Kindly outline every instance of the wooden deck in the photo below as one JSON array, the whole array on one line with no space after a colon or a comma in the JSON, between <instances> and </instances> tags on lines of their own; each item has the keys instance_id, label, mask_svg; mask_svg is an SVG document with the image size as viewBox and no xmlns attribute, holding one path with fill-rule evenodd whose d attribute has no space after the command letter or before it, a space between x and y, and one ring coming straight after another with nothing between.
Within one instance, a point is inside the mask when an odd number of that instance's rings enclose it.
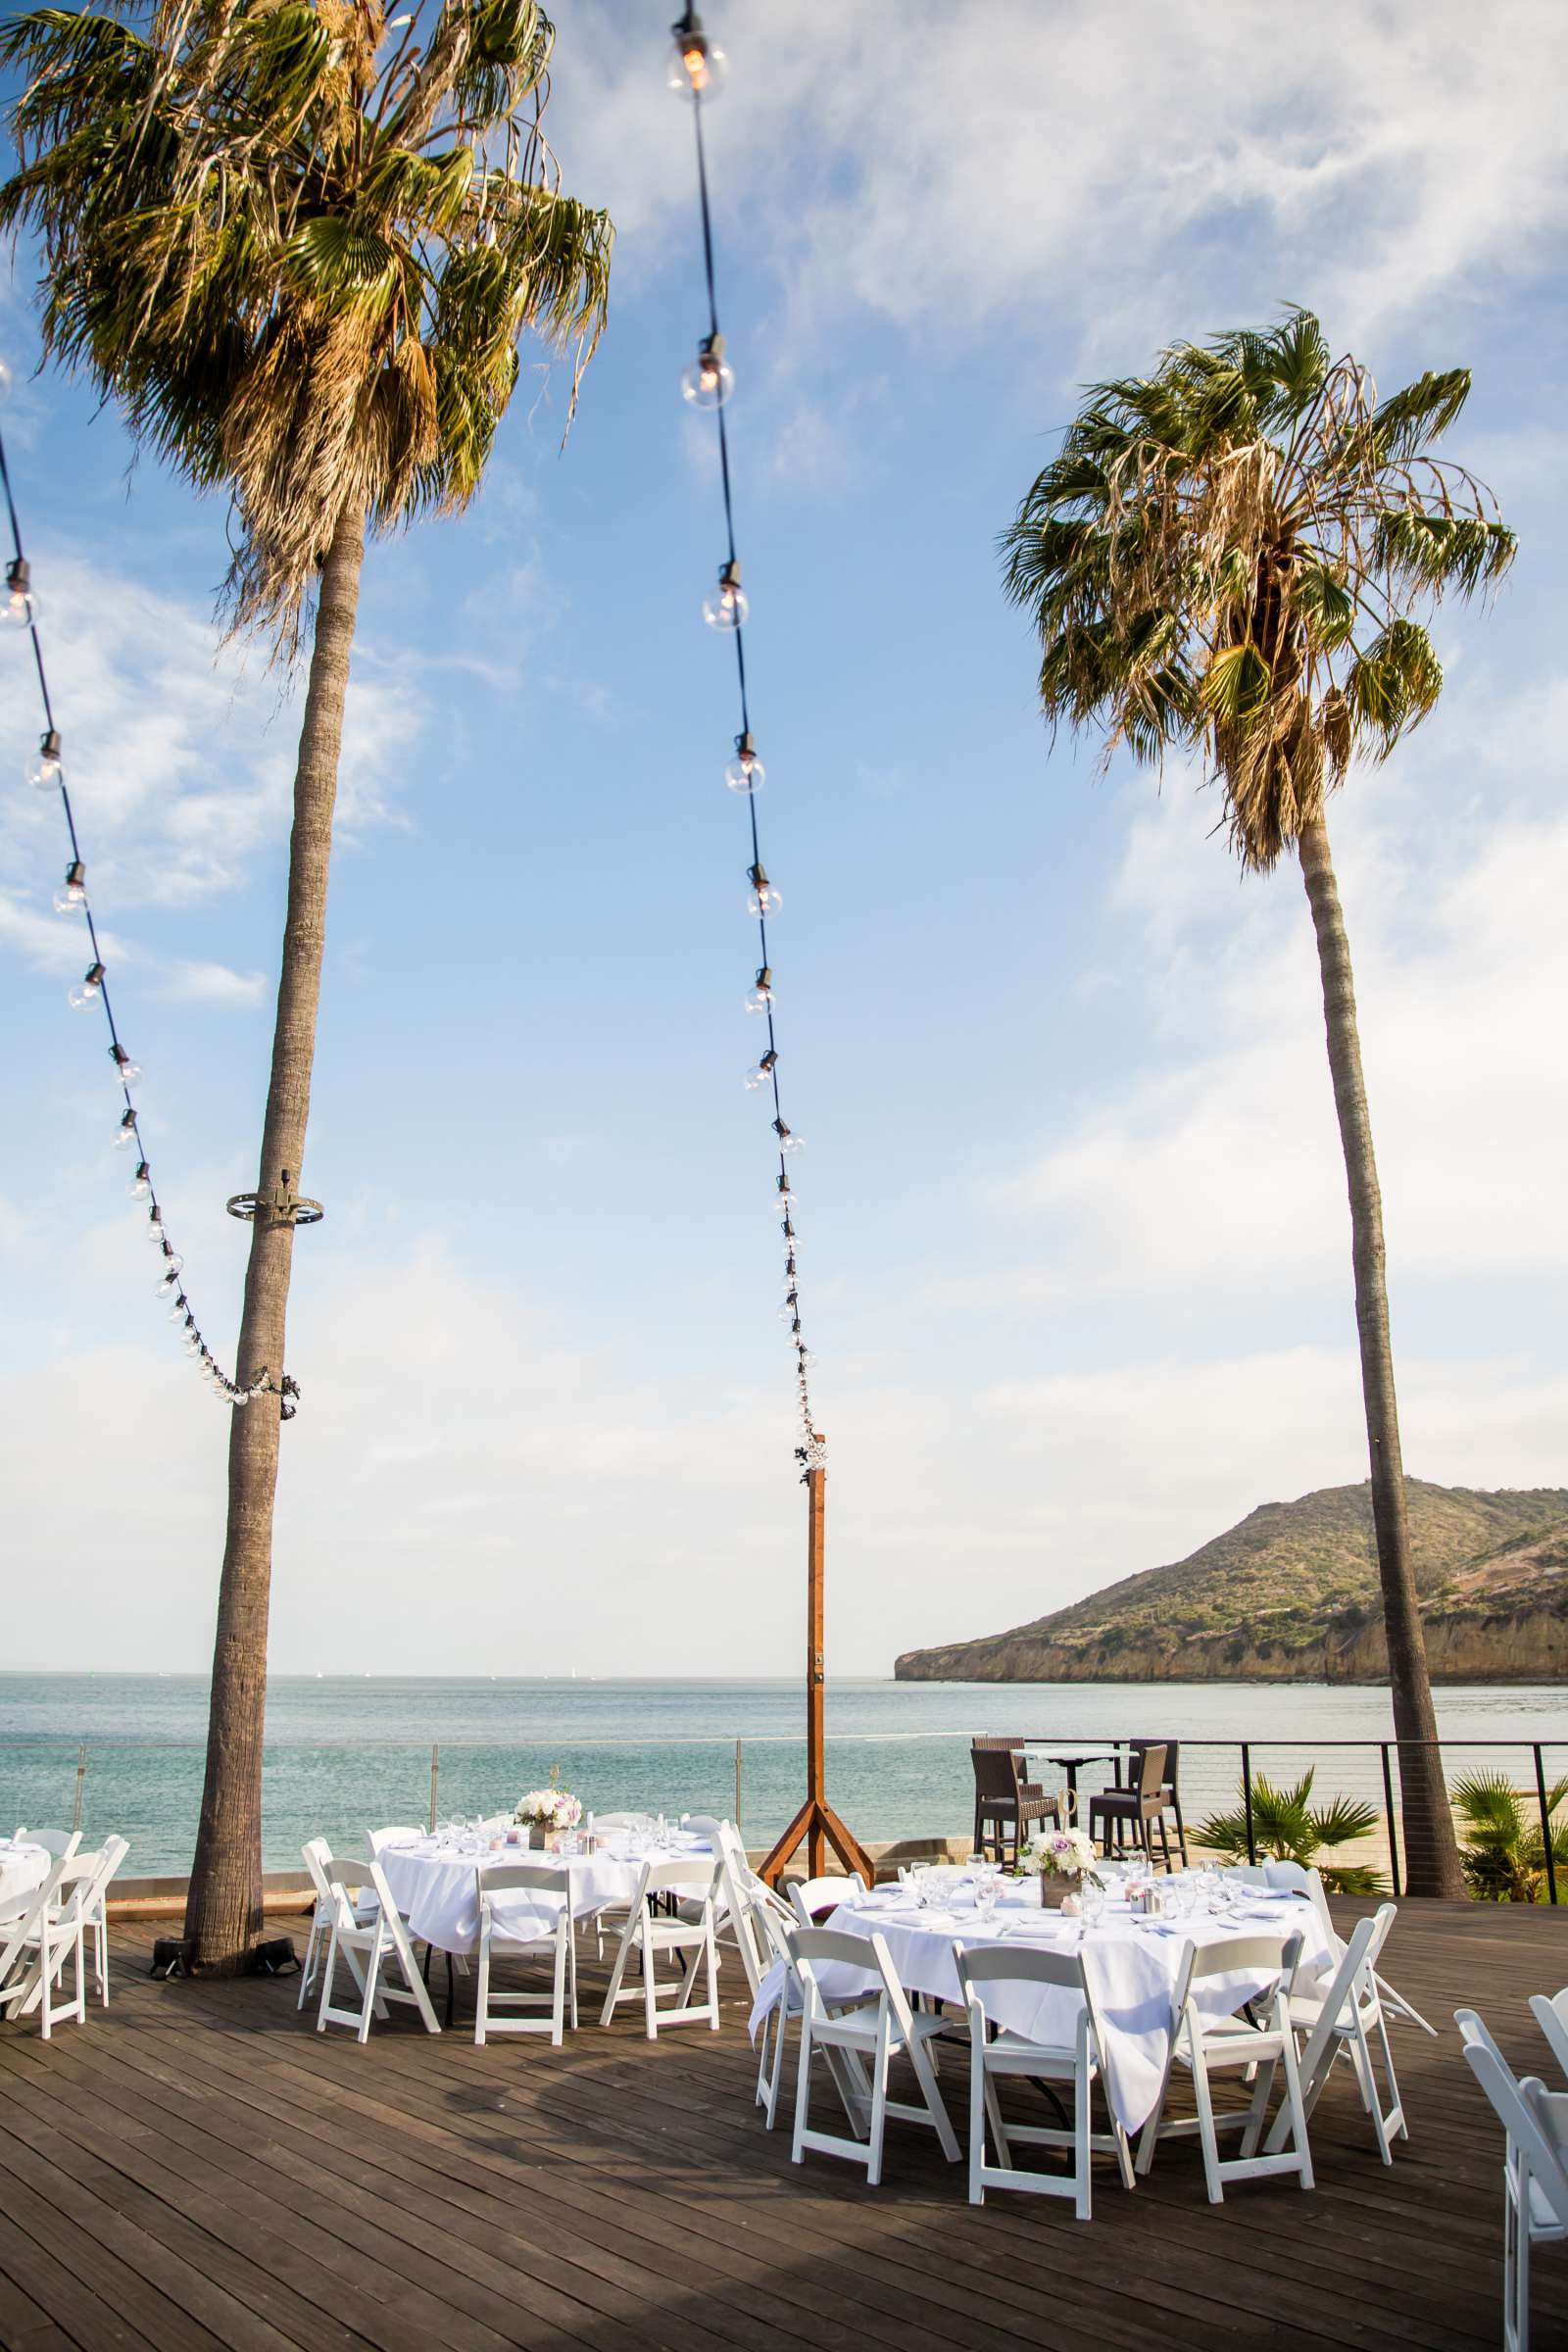
<instances>
[{"instance_id":1,"label":"wooden deck","mask_svg":"<svg viewBox=\"0 0 1568 2352\"><path fill-rule=\"evenodd\" d=\"M724 2032L692 2029L646 2043L630 2011L608 2033L588 2024L560 2053L535 2036L473 2047L460 1984L458 2030L432 2040L402 2011L362 2049L344 2033L318 2036L295 2009L298 1980L154 1984L144 1975L152 1929L119 1928L112 2007L41 2043L35 2025L0 2025L0 2342L9 2352L379 2347L379 2352L499 2352L499 2347L678 2348L678 2352L916 2352L1258 2347L1485 2347L1500 2340L1500 2138L1460 2056L1450 2011L1473 2002L1521 2072L1550 2070L1525 2000L1568 1981L1568 1912L1405 1904L1390 1951L1390 1974L1445 2032L1440 2043L1401 2028L1395 2042L1413 2137L1390 2172L1379 2166L1348 2074L1336 2081L1314 2119L1315 2194L1277 2182L1241 2185L1210 2209L1195 2145L1163 2149L1149 2181L1128 2197L1107 2169L1088 2226L1054 2200L997 2194L975 2211L927 2132L892 2125L883 2187L825 2158L792 2168L786 2131L767 2134L754 2106L740 1970L730 1963ZM1536 2258L1536 2352L1568 2345L1568 2247ZM956 2109L961 2061L945 2070Z\"/></svg>"}]
</instances>

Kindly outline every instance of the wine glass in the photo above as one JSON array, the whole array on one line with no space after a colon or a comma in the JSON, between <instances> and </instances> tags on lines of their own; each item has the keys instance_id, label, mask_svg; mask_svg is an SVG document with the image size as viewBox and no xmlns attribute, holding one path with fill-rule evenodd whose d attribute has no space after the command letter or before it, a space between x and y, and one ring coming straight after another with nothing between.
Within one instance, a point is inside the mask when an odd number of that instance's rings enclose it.
<instances>
[{"instance_id":1,"label":"wine glass","mask_svg":"<svg viewBox=\"0 0 1568 2352\"><path fill-rule=\"evenodd\" d=\"M1086 1880L1082 1886L1080 1898L1083 1924L1086 1931L1098 1926L1103 1918L1106 1900L1105 1888L1093 1881Z\"/></svg>"},{"instance_id":2,"label":"wine glass","mask_svg":"<svg viewBox=\"0 0 1568 2352\"><path fill-rule=\"evenodd\" d=\"M983 1874L975 1884L974 1900L977 1924L982 1931L989 1930L994 1922L998 1893L998 1887L995 1880L990 1874Z\"/></svg>"}]
</instances>

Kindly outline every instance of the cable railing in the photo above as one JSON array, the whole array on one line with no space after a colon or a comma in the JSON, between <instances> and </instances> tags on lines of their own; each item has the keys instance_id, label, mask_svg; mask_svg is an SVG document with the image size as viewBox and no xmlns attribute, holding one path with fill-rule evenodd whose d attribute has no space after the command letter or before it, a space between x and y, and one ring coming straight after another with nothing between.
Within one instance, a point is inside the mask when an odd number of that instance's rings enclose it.
<instances>
[{"instance_id":1,"label":"cable railing","mask_svg":"<svg viewBox=\"0 0 1568 2352\"><path fill-rule=\"evenodd\" d=\"M388 1823L420 1825L501 1809L556 1773L592 1810L707 1811L735 1819L751 1845L761 1846L781 1831L797 1806L805 1769L805 1740L781 1734L674 1735L638 1739L595 1737L496 1741L278 1740L268 1744L264 1765L264 1866L292 1871L308 1836L348 1843ZM1402 1808L1396 1740L1181 1740L1177 1782L1189 1852L1217 1850L1203 1829L1229 1817L1232 1854L1256 1860L1273 1850L1278 1797L1311 1775L1307 1805L1314 1816L1352 1806L1364 1816L1355 1836L1324 1846L1317 1857L1329 1869L1363 1870L1395 1895L1409 1886L1412 1828ZM0 1740L0 1829L70 1824L90 1839L115 1831L130 1839L129 1873L138 1878L183 1875L193 1851L206 1748L197 1740L32 1739ZM833 1794L872 1842L970 1838L974 1785L967 1734L858 1732L827 1736ZM1450 1739L1441 1742L1448 1790L1489 1779L1509 1795L1519 1822L1519 1880L1548 1903L1568 1902L1568 1797L1552 1807L1553 1790L1568 1780L1568 1731L1560 1740ZM1121 1770L1126 1739L1067 1734L1011 1736L1000 1742L1028 1752L1032 1774L1065 1800L1075 1779L1077 1818L1087 1825L1089 1795ZM1455 1812L1461 1846L1473 1837L1462 1806Z\"/></svg>"}]
</instances>

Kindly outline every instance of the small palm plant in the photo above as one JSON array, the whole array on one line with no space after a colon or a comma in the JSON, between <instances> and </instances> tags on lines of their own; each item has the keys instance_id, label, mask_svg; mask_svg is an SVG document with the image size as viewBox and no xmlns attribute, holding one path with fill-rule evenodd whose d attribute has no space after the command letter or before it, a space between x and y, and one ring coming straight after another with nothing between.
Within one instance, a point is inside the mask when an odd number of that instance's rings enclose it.
<instances>
[{"instance_id":1,"label":"small palm plant","mask_svg":"<svg viewBox=\"0 0 1568 2352\"><path fill-rule=\"evenodd\" d=\"M1537 1792L1515 1789L1505 1775L1493 1773L1456 1778L1451 1793L1467 1834L1459 1856L1467 1887L1474 1898L1496 1902L1537 1902L1546 1894L1546 1844ZM1545 1820L1550 1829L1552 1865L1560 1886L1568 1884L1568 1816L1558 1819L1559 1810L1568 1804L1567 1776L1546 1789Z\"/></svg>"},{"instance_id":2,"label":"small palm plant","mask_svg":"<svg viewBox=\"0 0 1568 2352\"><path fill-rule=\"evenodd\" d=\"M1360 1864L1324 1864L1321 1853L1367 1837L1377 1824L1376 1808L1359 1800L1341 1798L1315 1810L1309 1804L1315 1769L1309 1768L1294 1788L1277 1788L1260 1773L1251 1778L1250 1848L1245 1782L1238 1810L1209 1818L1196 1831L1196 1844L1238 1861L1248 1859L1250 1852L1319 1868L1327 1888L1343 1894L1381 1891L1381 1883L1372 1867Z\"/></svg>"}]
</instances>

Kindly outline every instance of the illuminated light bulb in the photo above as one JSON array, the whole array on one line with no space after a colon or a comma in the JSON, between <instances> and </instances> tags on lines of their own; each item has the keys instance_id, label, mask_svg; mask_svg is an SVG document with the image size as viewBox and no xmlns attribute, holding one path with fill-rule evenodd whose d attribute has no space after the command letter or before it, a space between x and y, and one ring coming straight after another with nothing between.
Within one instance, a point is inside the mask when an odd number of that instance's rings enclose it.
<instances>
[{"instance_id":1,"label":"illuminated light bulb","mask_svg":"<svg viewBox=\"0 0 1568 2352\"><path fill-rule=\"evenodd\" d=\"M136 1112L132 1109L127 1109L123 1114L113 1140L116 1149L122 1149L139 1141L136 1130Z\"/></svg>"},{"instance_id":2,"label":"illuminated light bulb","mask_svg":"<svg viewBox=\"0 0 1568 2352\"><path fill-rule=\"evenodd\" d=\"M74 860L67 870L64 882L54 895L53 904L55 911L61 914L71 914L84 908L86 904L85 867L79 860Z\"/></svg>"},{"instance_id":3,"label":"illuminated light bulb","mask_svg":"<svg viewBox=\"0 0 1568 2352\"><path fill-rule=\"evenodd\" d=\"M697 358L681 376L681 389L686 400L701 411L718 410L729 399L734 387L733 372L724 356L725 347L722 335L715 333L703 338L699 345Z\"/></svg>"},{"instance_id":4,"label":"illuminated light bulb","mask_svg":"<svg viewBox=\"0 0 1568 2352\"><path fill-rule=\"evenodd\" d=\"M135 1200L142 1200L148 1198L150 1191L150 1168L145 1159L140 1159L137 1164L129 1190L130 1198Z\"/></svg>"},{"instance_id":5,"label":"illuminated light bulb","mask_svg":"<svg viewBox=\"0 0 1568 2352\"><path fill-rule=\"evenodd\" d=\"M754 737L749 731L736 738L736 757L724 767L725 782L732 791L747 795L755 794L764 786L766 771L757 753Z\"/></svg>"},{"instance_id":6,"label":"illuminated light bulb","mask_svg":"<svg viewBox=\"0 0 1568 2352\"><path fill-rule=\"evenodd\" d=\"M754 887L747 900L748 910L752 915L762 919L780 912L782 907L782 898L776 888L764 880L760 885Z\"/></svg>"},{"instance_id":7,"label":"illuminated light bulb","mask_svg":"<svg viewBox=\"0 0 1568 2352\"><path fill-rule=\"evenodd\" d=\"M696 12L690 6L672 29L674 48L667 74L667 85L675 94L695 103L713 98L722 86L728 72L726 56L710 41Z\"/></svg>"},{"instance_id":8,"label":"illuminated light bulb","mask_svg":"<svg viewBox=\"0 0 1568 2352\"><path fill-rule=\"evenodd\" d=\"M38 753L26 769L27 782L40 791L58 791L63 785L63 765L61 758L61 736L52 726L41 736Z\"/></svg>"},{"instance_id":9,"label":"illuminated light bulb","mask_svg":"<svg viewBox=\"0 0 1568 2352\"><path fill-rule=\"evenodd\" d=\"M251 1392L231 1387L229 1393L230 1401L237 1407L245 1407L251 1400Z\"/></svg>"},{"instance_id":10,"label":"illuminated light bulb","mask_svg":"<svg viewBox=\"0 0 1568 2352\"><path fill-rule=\"evenodd\" d=\"M194 1330L186 1334L183 1345L186 1355L193 1358L199 1355L202 1344L198 1335Z\"/></svg>"},{"instance_id":11,"label":"illuminated light bulb","mask_svg":"<svg viewBox=\"0 0 1568 2352\"><path fill-rule=\"evenodd\" d=\"M95 961L88 969L80 982L72 987L68 994L68 1002L74 1009L85 1009L99 1003L106 969L101 962Z\"/></svg>"},{"instance_id":12,"label":"illuminated light bulb","mask_svg":"<svg viewBox=\"0 0 1568 2352\"><path fill-rule=\"evenodd\" d=\"M774 1001L771 972L769 966L759 967L755 988L745 998L745 1008L750 1013L765 1015L771 1011Z\"/></svg>"},{"instance_id":13,"label":"illuminated light bulb","mask_svg":"<svg viewBox=\"0 0 1568 2352\"><path fill-rule=\"evenodd\" d=\"M38 601L30 588L30 568L25 559L18 557L6 566L6 596L0 604L0 624L23 628L30 627L38 609Z\"/></svg>"},{"instance_id":14,"label":"illuminated light bulb","mask_svg":"<svg viewBox=\"0 0 1568 2352\"><path fill-rule=\"evenodd\" d=\"M165 1236L161 1208L155 1200L149 1211L144 1234L149 1243L162 1248L165 1244Z\"/></svg>"},{"instance_id":15,"label":"illuminated light bulb","mask_svg":"<svg viewBox=\"0 0 1568 2352\"><path fill-rule=\"evenodd\" d=\"M746 1074L745 1085L748 1091L758 1091L769 1085L778 1058L776 1050L770 1050L763 1054L757 1066Z\"/></svg>"},{"instance_id":16,"label":"illuminated light bulb","mask_svg":"<svg viewBox=\"0 0 1568 2352\"><path fill-rule=\"evenodd\" d=\"M804 1148L804 1139L788 1127L780 1117L773 1122L780 1152L787 1154L798 1152Z\"/></svg>"},{"instance_id":17,"label":"illuminated light bulb","mask_svg":"<svg viewBox=\"0 0 1568 2352\"><path fill-rule=\"evenodd\" d=\"M720 567L717 585L704 601L703 615L709 625L721 632L731 632L743 627L749 614L749 602L741 585L741 569L738 562L732 559Z\"/></svg>"},{"instance_id":18,"label":"illuminated light bulb","mask_svg":"<svg viewBox=\"0 0 1568 2352\"><path fill-rule=\"evenodd\" d=\"M109 1048L110 1056L114 1064L117 1083L127 1086L142 1078L144 1074L142 1065L134 1061L122 1046L117 1043Z\"/></svg>"},{"instance_id":19,"label":"illuminated light bulb","mask_svg":"<svg viewBox=\"0 0 1568 2352\"><path fill-rule=\"evenodd\" d=\"M178 1288L179 1270L183 1261L176 1256L170 1261L168 1268L156 1288L156 1295L167 1299L172 1299Z\"/></svg>"}]
</instances>

